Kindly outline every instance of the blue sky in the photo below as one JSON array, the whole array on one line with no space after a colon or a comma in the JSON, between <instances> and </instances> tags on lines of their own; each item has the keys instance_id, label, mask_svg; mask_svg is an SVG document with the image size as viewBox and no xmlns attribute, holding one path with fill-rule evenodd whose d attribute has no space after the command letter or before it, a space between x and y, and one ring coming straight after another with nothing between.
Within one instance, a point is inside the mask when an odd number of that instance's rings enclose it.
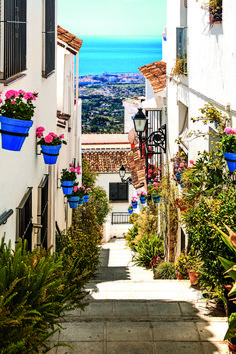
<instances>
[{"instance_id":1,"label":"blue sky","mask_svg":"<svg viewBox=\"0 0 236 354\"><path fill-rule=\"evenodd\" d=\"M166 0L58 0L58 24L69 31L78 36L91 35L103 36L107 35L116 36L157 36L161 35L166 24Z\"/></svg>"}]
</instances>

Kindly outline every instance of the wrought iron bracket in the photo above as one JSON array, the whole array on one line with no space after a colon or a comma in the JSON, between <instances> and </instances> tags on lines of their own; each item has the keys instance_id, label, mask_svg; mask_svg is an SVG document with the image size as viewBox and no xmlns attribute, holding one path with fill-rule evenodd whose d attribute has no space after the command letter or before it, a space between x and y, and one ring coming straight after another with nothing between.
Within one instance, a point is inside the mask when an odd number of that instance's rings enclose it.
<instances>
[{"instance_id":1,"label":"wrought iron bracket","mask_svg":"<svg viewBox=\"0 0 236 354\"><path fill-rule=\"evenodd\" d=\"M132 180L132 178L130 177L125 178L127 179L121 178L121 182L123 183L127 183L133 185Z\"/></svg>"},{"instance_id":2,"label":"wrought iron bracket","mask_svg":"<svg viewBox=\"0 0 236 354\"><path fill-rule=\"evenodd\" d=\"M145 154L161 154L162 152L166 153L166 124L163 124L158 130L153 132L148 136L144 137L142 136L142 132L140 132L138 136L139 138L139 146L141 158L146 156L142 154L143 151L142 144L145 143ZM163 151L155 151L154 149L149 151L148 148L159 148Z\"/></svg>"}]
</instances>

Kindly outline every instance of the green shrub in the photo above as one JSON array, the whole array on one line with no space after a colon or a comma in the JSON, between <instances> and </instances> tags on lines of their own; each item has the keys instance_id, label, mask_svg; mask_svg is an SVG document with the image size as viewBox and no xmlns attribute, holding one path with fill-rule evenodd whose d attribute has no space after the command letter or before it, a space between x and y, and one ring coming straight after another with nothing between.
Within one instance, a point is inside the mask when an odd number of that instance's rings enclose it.
<instances>
[{"instance_id":1,"label":"green shrub","mask_svg":"<svg viewBox=\"0 0 236 354\"><path fill-rule=\"evenodd\" d=\"M177 274L184 277L184 279L188 279L189 278L188 271L187 267L189 259L188 255L185 255L183 252L177 257L175 265L175 269Z\"/></svg>"},{"instance_id":2,"label":"green shrub","mask_svg":"<svg viewBox=\"0 0 236 354\"><path fill-rule=\"evenodd\" d=\"M45 352L50 347L43 342L58 329L65 310L73 307L74 298L78 294L78 289L73 290L68 286L63 268L62 258L50 254L50 250L46 251L37 249L30 253L27 249L27 243L22 244L21 238L16 246L15 251L11 251L11 246L6 244L2 238L0 249L0 353L23 354L36 351L40 348L44 348Z\"/></svg>"},{"instance_id":3,"label":"green shrub","mask_svg":"<svg viewBox=\"0 0 236 354\"><path fill-rule=\"evenodd\" d=\"M139 229L137 225L138 224L134 224L132 228L130 229L129 230L125 236L126 239L130 248L134 251L136 250L136 245L134 241L137 235L138 235L138 231Z\"/></svg>"},{"instance_id":4,"label":"green shrub","mask_svg":"<svg viewBox=\"0 0 236 354\"><path fill-rule=\"evenodd\" d=\"M99 233L91 234L82 232L80 229L71 227L67 232L57 236L57 252L62 253L63 257L64 266L70 267L73 261L77 263L77 270L78 274L82 274L85 270L87 280L92 277L93 272L94 272L99 264L99 255L100 235Z\"/></svg>"},{"instance_id":5,"label":"green shrub","mask_svg":"<svg viewBox=\"0 0 236 354\"><path fill-rule=\"evenodd\" d=\"M133 260L136 265L143 266L147 267L150 266L152 259L156 256L163 258L164 254L164 245L163 240L157 237L156 234L153 234L149 236L144 235L137 243L136 246L136 252L133 257Z\"/></svg>"},{"instance_id":6,"label":"green shrub","mask_svg":"<svg viewBox=\"0 0 236 354\"><path fill-rule=\"evenodd\" d=\"M213 228L211 224L218 226L222 230L223 226L222 221L228 226L234 230L235 230L236 218L236 189L231 187L226 189L216 197L207 199L202 197L197 205L193 208L189 209L183 214L183 218L189 238L189 243L192 247L202 263L201 268L200 285L205 288L210 292L215 291L225 283L224 274L223 276L224 270L217 256L223 256L230 260L234 260L234 255L225 244L217 230Z\"/></svg>"},{"instance_id":7,"label":"green shrub","mask_svg":"<svg viewBox=\"0 0 236 354\"><path fill-rule=\"evenodd\" d=\"M155 269L154 273L154 277L157 279L176 279L175 269L175 265L173 263L167 262L161 262Z\"/></svg>"}]
</instances>

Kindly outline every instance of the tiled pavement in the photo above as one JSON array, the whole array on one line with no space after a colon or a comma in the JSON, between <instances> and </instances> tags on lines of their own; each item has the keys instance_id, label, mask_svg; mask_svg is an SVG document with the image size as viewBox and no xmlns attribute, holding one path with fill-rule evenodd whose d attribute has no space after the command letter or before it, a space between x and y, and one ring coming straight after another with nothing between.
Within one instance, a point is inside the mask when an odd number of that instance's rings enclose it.
<instances>
[{"instance_id":1,"label":"tiled pavement","mask_svg":"<svg viewBox=\"0 0 236 354\"><path fill-rule=\"evenodd\" d=\"M63 324L63 329L55 335L52 341L69 344L74 348L60 347L52 349L49 353L56 354L144 354L208 354L229 353L227 345L223 340L227 325L225 317L222 317L222 313L209 306L201 296L201 292L190 287L189 281L169 280L153 280L152 271L132 265L130 250L125 247L125 239L114 239L109 243L103 246L101 252L101 266L96 279L90 282L88 287L90 291L89 300L90 304L86 307L85 311L76 310L67 315L66 320Z\"/></svg>"}]
</instances>

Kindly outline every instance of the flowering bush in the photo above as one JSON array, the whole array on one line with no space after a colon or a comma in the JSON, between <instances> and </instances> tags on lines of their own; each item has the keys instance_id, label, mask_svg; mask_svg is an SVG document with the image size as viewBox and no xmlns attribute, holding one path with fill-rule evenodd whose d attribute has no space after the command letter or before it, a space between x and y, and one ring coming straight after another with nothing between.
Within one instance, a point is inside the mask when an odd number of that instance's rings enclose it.
<instances>
[{"instance_id":1,"label":"flowering bush","mask_svg":"<svg viewBox=\"0 0 236 354\"><path fill-rule=\"evenodd\" d=\"M139 198L144 197L148 196L147 195L147 192L145 191L141 191L137 193L137 195Z\"/></svg>"},{"instance_id":2,"label":"flowering bush","mask_svg":"<svg viewBox=\"0 0 236 354\"><path fill-rule=\"evenodd\" d=\"M62 169L61 175L62 174L60 181L61 179L61 182L66 181L72 181L76 180L76 178L77 174L81 174L80 170L80 166L78 166L74 168L72 164L69 164L69 168L67 169Z\"/></svg>"},{"instance_id":3,"label":"flowering bush","mask_svg":"<svg viewBox=\"0 0 236 354\"><path fill-rule=\"evenodd\" d=\"M225 135L223 137L221 142L222 150L227 153L236 153L236 129L233 129L229 127L226 127L224 131Z\"/></svg>"},{"instance_id":4,"label":"flowering bush","mask_svg":"<svg viewBox=\"0 0 236 354\"><path fill-rule=\"evenodd\" d=\"M160 183L162 182L154 182L153 184L149 184L148 187L148 194L150 195L154 194L158 194L161 195L163 187L164 186Z\"/></svg>"},{"instance_id":5,"label":"flowering bush","mask_svg":"<svg viewBox=\"0 0 236 354\"><path fill-rule=\"evenodd\" d=\"M35 101L38 96L38 93L34 92L33 93L29 92L25 92L22 90L17 91L13 90L10 90L5 93L5 100L4 104L3 101L1 97L2 91L0 91L0 115L10 118L24 120L31 120L34 114L35 106L33 105L33 101Z\"/></svg>"},{"instance_id":6,"label":"flowering bush","mask_svg":"<svg viewBox=\"0 0 236 354\"><path fill-rule=\"evenodd\" d=\"M136 203L137 203L137 198L138 197L134 196L131 198L131 202Z\"/></svg>"},{"instance_id":7,"label":"flowering bush","mask_svg":"<svg viewBox=\"0 0 236 354\"><path fill-rule=\"evenodd\" d=\"M150 181L155 181L157 182L159 177L160 177L159 171L161 171L161 168L156 168L154 164L149 163L148 166L148 179L152 180Z\"/></svg>"},{"instance_id":8,"label":"flowering bush","mask_svg":"<svg viewBox=\"0 0 236 354\"><path fill-rule=\"evenodd\" d=\"M187 160L187 156L182 150L181 152L177 152L175 156L171 160L173 163L173 171L174 175L179 172L183 172L188 166Z\"/></svg>"},{"instance_id":9,"label":"flowering bush","mask_svg":"<svg viewBox=\"0 0 236 354\"><path fill-rule=\"evenodd\" d=\"M42 127L38 127L36 130L36 136L37 138L41 138L38 142L37 144L40 145L54 146L55 145L67 144L68 143L64 140L64 136L63 134L59 135L59 136L52 132L50 132L47 136L43 137L43 132L46 130Z\"/></svg>"},{"instance_id":10,"label":"flowering bush","mask_svg":"<svg viewBox=\"0 0 236 354\"><path fill-rule=\"evenodd\" d=\"M88 196L91 192L92 194L92 189L90 188L86 188L85 194L88 194ZM81 173L80 172L80 174L81 174Z\"/></svg>"}]
</instances>

